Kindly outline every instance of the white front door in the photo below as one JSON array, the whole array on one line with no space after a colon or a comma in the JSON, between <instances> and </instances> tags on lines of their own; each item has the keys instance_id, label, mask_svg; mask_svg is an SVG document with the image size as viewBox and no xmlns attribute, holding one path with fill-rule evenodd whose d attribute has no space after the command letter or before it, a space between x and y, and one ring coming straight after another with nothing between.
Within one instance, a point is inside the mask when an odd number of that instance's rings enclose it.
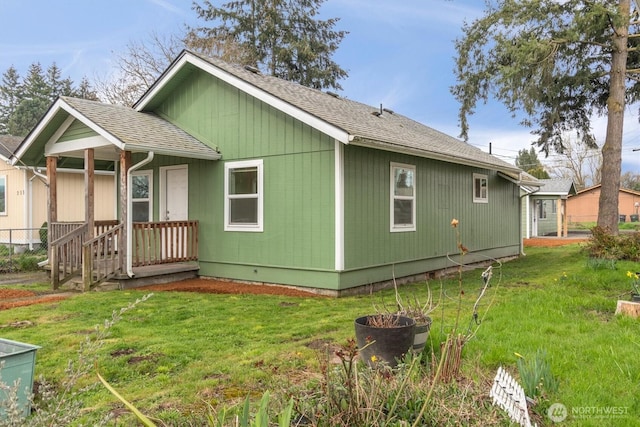
<instances>
[{"instance_id":1,"label":"white front door","mask_svg":"<svg viewBox=\"0 0 640 427\"><path fill-rule=\"evenodd\" d=\"M532 228L531 233L531 237L537 237L538 235L538 216L539 206L540 200L534 200L531 207Z\"/></svg>"},{"instance_id":2,"label":"white front door","mask_svg":"<svg viewBox=\"0 0 640 427\"><path fill-rule=\"evenodd\" d=\"M176 166L164 167L160 168L160 176L161 184L160 189L161 193L160 202L160 221L167 221L188 220L188 165L180 165Z\"/></svg>"}]
</instances>

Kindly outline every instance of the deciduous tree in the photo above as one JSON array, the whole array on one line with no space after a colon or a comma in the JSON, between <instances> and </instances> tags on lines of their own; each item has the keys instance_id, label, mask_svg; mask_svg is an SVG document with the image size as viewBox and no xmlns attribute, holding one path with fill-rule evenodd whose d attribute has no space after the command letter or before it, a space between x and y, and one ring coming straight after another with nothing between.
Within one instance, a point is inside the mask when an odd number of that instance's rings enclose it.
<instances>
[{"instance_id":1,"label":"deciduous tree","mask_svg":"<svg viewBox=\"0 0 640 427\"><path fill-rule=\"evenodd\" d=\"M127 45L125 51L120 53L115 53L114 68L111 73L103 76L96 76L95 83L100 98L104 101L109 103L130 106L134 104L185 47L183 39L180 35L170 35L164 36L152 31L146 40L130 41Z\"/></svg>"},{"instance_id":2,"label":"deciduous tree","mask_svg":"<svg viewBox=\"0 0 640 427\"><path fill-rule=\"evenodd\" d=\"M576 0L487 0L485 15L463 26L464 35L456 41L458 83L451 90L461 104L460 113L461 136L466 138L468 131L468 116L474 113L477 104L493 97L503 103L514 115L519 112L524 113L523 124L534 127L533 133L539 137L536 142L546 153L554 149L562 151L562 132L575 131L581 143L588 147L596 146L590 123L593 115L607 115L607 131L603 148L602 188L599 205L598 225L609 229L616 235L618 231L618 191L620 182L623 121L626 102L636 101L640 96L638 37L638 12L635 4L631 7L630 0L606 0L598 1Z\"/></svg>"},{"instance_id":3,"label":"deciduous tree","mask_svg":"<svg viewBox=\"0 0 640 427\"><path fill-rule=\"evenodd\" d=\"M640 191L640 174L631 172L627 172L621 175L621 188L630 189L636 191Z\"/></svg>"},{"instance_id":4,"label":"deciduous tree","mask_svg":"<svg viewBox=\"0 0 640 427\"><path fill-rule=\"evenodd\" d=\"M589 148L581 144L569 134L563 135L563 149L556 157L555 167L549 169L554 177L572 179L578 190L602 183L601 182L602 166L602 153L599 147Z\"/></svg>"}]
</instances>

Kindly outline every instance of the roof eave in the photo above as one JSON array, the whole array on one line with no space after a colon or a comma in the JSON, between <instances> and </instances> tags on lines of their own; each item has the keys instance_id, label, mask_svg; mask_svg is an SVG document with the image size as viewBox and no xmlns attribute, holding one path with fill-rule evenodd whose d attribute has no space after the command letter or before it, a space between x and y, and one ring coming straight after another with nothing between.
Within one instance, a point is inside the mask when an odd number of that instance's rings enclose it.
<instances>
[{"instance_id":1,"label":"roof eave","mask_svg":"<svg viewBox=\"0 0 640 427\"><path fill-rule=\"evenodd\" d=\"M44 129L51 120L60 109L60 105L62 101L59 97L51 105L43 117L25 138L21 144L17 148L11 158L11 163L14 167L22 158L22 157L37 137L37 136L41 134Z\"/></svg>"},{"instance_id":2,"label":"roof eave","mask_svg":"<svg viewBox=\"0 0 640 427\"><path fill-rule=\"evenodd\" d=\"M514 166L513 168L493 164L460 157L452 156L426 150L414 149L409 147L394 145L389 143L360 138L352 138L351 144L359 146L371 148L373 146L378 149L395 152L452 163L468 166L481 168L485 169L515 173L519 173L521 170Z\"/></svg>"},{"instance_id":3,"label":"roof eave","mask_svg":"<svg viewBox=\"0 0 640 427\"><path fill-rule=\"evenodd\" d=\"M123 146L123 150L134 152L142 152L146 153L152 151L158 155L163 155L205 160L219 160L222 156L219 152L212 151L209 153L195 153L191 151L171 149L165 149L137 144L128 143Z\"/></svg>"},{"instance_id":4,"label":"roof eave","mask_svg":"<svg viewBox=\"0 0 640 427\"><path fill-rule=\"evenodd\" d=\"M122 148L122 142L117 138L81 113L62 98L58 98L52 105L47 112L25 139L16 151L11 160L13 165L20 161L25 152L42 132L57 113L61 111L66 112L70 116L78 120L117 147Z\"/></svg>"}]
</instances>

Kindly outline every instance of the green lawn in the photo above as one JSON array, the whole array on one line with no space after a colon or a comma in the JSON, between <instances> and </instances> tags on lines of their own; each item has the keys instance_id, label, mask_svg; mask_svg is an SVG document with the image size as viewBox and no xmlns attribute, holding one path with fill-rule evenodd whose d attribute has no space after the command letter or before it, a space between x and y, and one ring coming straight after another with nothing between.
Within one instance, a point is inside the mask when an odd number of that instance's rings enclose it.
<instances>
[{"instance_id":1,"label":"green lawn","mask_svg":"<svg viewBox=\"0 0 640 427\"><path fill-rule=\"evenodd\" d=\"M170 425L180 425L182 417L205 413L208 403L216 408L232 405L248 395L258 398L263 392L284 393L294 384L301 385L316 380L322 365L324 343L342 344L354 336L353 320L385 305L393 306L393 290L370 295L335 299L159 292L124 314L97 351L97 369L118 391L139 408ZM614 315L617 300L629 298L630 282L625 272L639 269L635 263L618 262L614 268L589 262L577 244L558 248L526 248L527 256L495 267L491 286L479 305L480 325L470 322L472 308L482 283L479 269L464 273L462 285L463 295L459 312L459 284L456 278L429 282L440 304L434 312L430 346L437 349L439 341L451 330L460 311L460 330L478 330L466 345L463 354L463 376L476 382L490 380L500 365L517 375L515 352L529 358L542 348L560 385L558 391L548 396L546 404L562 403L569 413L564 425L640 425L640 320ZM60 302L0 311L0 337L42 346L37 353L36 372L55 382L63 381L68 360L76 360L78 348L95 328L116 311L143 296L143 292L129 290L80 294ZM83 395L84 423L92 423L113 408L121 406L107 390L100 386ZM427 294L424 283L400 288L404 297ZM11 327L12 322L31 321L28 327ZM96 381L94 376L80 380L81 385ZM119 422L127 425L127 414L119 416ZM550 424L548 417L539 421Z\"/></svg>"}]
</instances>

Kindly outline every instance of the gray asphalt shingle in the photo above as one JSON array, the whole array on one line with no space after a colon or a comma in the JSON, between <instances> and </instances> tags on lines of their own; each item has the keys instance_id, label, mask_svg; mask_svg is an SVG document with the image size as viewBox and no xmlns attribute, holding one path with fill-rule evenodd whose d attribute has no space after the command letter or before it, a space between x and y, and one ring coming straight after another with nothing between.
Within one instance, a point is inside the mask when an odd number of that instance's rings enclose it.
<instances>
[{"instance_id":1,"label":"gray asphalt shingle","mask_svg":"<svg viewBox=\"0 0 640 427\"><path fill-rule=\"evenodd\" d=\"M0 135L0 156L1 156L7 159L12 155L20 144L24 138L8 135Z\"/></svg>"},{"instance_id":2,"label":"gray asphalt shingle","mask_svg":"<svg viewBox=\"0 0 640 427\"><path fill-rule=\"evenodd\" d=\"M217 59L198 55L186 51L186 55L193 55L258 88L352 135L355 141L363 144L391 149L409 149L424 153L425 157L445 157L454 162L478 162L486 164L488 168L517 171L517 167L485 152L465 142L399 114L383 110L381 115L373 114L380 112L380 107L374 107L284 80L250 71L241 66L233 65Z\"/></svg>"},{"instance_id":3,"label":"gray asphalt shingle","mask_svg":"<svg viewBox=\"0 0 640 427\"><path fill-rule=\"evenodd\" d=\"M174 153L189 154L199 158L208 158L217 157L216 151L178 127L152 113L138 112L131 108L82 99L67 97L61 97L62 100L103 130L125 144L163 153Z\"/></svg>"}]
</instances>

